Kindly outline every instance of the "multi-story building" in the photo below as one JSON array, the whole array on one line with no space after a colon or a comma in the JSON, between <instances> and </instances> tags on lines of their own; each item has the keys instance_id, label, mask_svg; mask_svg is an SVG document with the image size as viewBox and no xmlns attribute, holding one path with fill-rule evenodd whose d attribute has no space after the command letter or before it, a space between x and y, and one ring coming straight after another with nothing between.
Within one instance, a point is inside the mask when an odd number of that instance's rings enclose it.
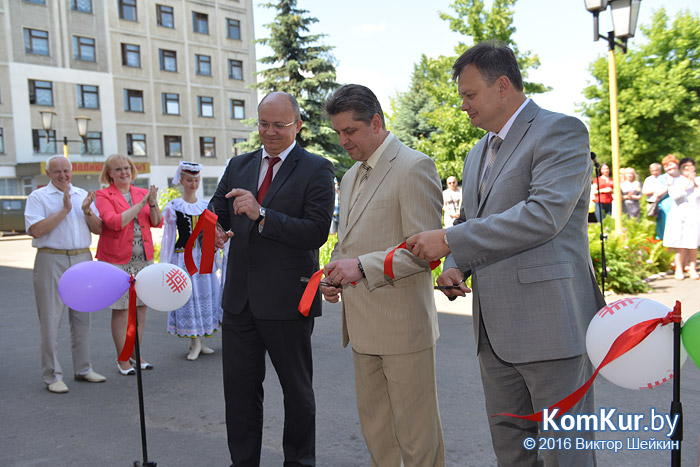
<instances>
[{"instance_id":1,"label":"multi-story building","mask_svg":"<svg viewBox=\"0 0 700 467\"><path fill-rule=\"evenodd\" d=\"M87 189L99 189L98 175L107 156L117 153L131 155L139 170L137 185L166 187L181 159L204 164L200 196L211 196L229 158L236 153L235 143L247 139L252 128L242 121L255 115L257 93L250 87L255 73L254 33L252 0L0 0L0 35L4 40L0 47L0 194L25 194L49 181L44 173L45 161L50 155L63 153L64 138L68 139L68 152L73 165L73 183ZM76 117L89 117L86 139L78 136ZM53 124L47 129L41 114L44 110L54 112Z\"/></svg>"}]
</instances>

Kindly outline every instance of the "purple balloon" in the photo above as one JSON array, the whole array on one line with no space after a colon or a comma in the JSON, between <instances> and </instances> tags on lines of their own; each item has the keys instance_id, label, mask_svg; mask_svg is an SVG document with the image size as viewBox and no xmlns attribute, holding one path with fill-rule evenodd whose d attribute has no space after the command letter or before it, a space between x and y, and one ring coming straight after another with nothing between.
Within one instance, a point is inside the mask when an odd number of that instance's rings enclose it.
<instances>
[{"instance_id":1,"label":"purple balloon","mask_svg":"<svg viewBox=\"0 0 700 467\"><path fill-rule=\"evenodd\" d=\"M81 312L89 312L101 310L115 303L129 288L130 275L113 265L99 261L86 261L74 265L64 272L59 281L58 288L60 297L68 307Z\"/></svg>"}]
</instances>

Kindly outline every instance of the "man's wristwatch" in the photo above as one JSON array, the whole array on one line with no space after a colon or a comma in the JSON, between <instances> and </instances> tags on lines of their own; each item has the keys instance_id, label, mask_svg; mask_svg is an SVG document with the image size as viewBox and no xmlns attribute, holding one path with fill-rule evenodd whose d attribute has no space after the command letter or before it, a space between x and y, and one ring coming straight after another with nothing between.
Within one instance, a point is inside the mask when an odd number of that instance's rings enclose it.
<instances>
[{"instance_id":1,"label":"man's wristwatch","mask_svg":"<svg viewBox=\"0 0 700 467\"><path fill-rule=\"evenodd\" d=\"M363 278L366 278L366 275L360 260L358 257L357 267L358 266L359 271L360 271Z\"/></svg>"},{"instance_id":2,"label":"man's wristwatch","mask_svg":"<svg viewBox=\"0 0 700 467\"><path fill-rule=\"evenodd\" d=\"M266 212L265 208L261 206L259 209L259 216L256 220L255 222L259 224L265 217L266 213Z\"/></svg>"}]
</instances>

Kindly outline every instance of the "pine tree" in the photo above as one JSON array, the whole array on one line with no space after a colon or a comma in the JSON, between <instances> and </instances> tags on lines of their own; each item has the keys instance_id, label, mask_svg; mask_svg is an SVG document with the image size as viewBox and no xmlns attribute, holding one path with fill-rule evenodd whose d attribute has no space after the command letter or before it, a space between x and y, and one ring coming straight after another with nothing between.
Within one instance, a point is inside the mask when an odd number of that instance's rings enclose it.
<instances>
[{"instance_id":1,"label":"pine tree","mask_svg":"<svg viewBox=\"0 0 700 467\"><path fill-rule=\"evenodd\" d=\"M319 20L307 15L309 11L297 8L295 0L281 0L277 2L262 3L263 7L277 9L275 21L264 26L270 30L270 37L255 41L272 49L272 55L261 58L257 61L267 67L256 74L264 78L253 85L262 95L275 91L287 92L299 101L303 126L297 137L297 142L309 151L325 157L332 161L336 167L336 172L344 173L352 162L339 145L335 133L327 119L323 114L323 105L326 99L339 85L336 81L335 59L330 52L334 47L320 44L324 34L307 34L311 25ZM240 146L244 149L251 150L260 147L260 140L256 130L251 135L250 141Z\"/></svg>"}]
</instances>

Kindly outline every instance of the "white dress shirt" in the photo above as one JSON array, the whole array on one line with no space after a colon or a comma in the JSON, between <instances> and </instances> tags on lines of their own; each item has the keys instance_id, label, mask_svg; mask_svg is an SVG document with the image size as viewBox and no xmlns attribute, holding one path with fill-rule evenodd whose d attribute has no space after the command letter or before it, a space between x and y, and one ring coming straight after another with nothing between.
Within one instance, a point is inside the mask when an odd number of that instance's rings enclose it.
<instances>
[{"instance_id":1,"label":"white dress shirt","mask_svg":"<svg viewBox=\"0 0 700 467\"><path fill-rule=\"evenodd\" d=\"M70 195L72 207L71 212L52 230L39 238L33 238L32 245L36 248L46 248L71 250L87 248L91 245L91 234L81 207L83 201L87 195L86 191L70 184ZM32 192L27 199L25 211L25 228L28 233L31 226L63 209L63 192L58 189L51 182L46 186Z\"/></svg>"}]
</instances>

